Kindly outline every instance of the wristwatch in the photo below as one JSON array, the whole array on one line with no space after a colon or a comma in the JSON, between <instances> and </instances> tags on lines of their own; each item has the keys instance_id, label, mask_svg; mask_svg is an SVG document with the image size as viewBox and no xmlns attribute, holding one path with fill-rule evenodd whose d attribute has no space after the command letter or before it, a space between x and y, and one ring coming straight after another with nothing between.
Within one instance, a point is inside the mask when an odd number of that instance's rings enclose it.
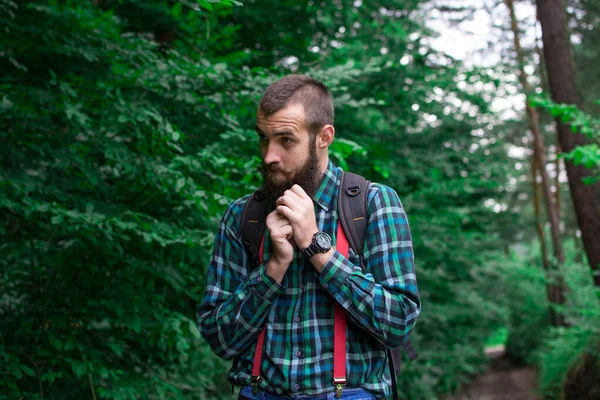
<instances>
[{"instance_id":1,"label":"wristwatch","mask_svg":"<svg viewBox=\"0 0 600 400\"><path fill-rule=\"evenodd\" d=\"M311 244L306 248L301 250L302 254L307 258L311 258L313 256L318 253L325 253L331 249L332 245L332 239L327 233L323 232L318 232L313 235Z\"/></svg>"}]
</instances>

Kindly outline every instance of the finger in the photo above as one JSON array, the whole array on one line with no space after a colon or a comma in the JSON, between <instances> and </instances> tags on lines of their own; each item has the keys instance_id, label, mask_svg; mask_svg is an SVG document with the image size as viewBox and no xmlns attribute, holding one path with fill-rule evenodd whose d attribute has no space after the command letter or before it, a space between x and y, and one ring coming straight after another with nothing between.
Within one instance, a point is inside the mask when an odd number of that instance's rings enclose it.
<instances>
[{"instance_id":1,"label":"finger","mask_svg":"<svg viewBox=\"0 0 600 400\"><path fill-rule=\"evenodd\" d=\"M299 204L300 199L296 196L298 195L291 193L293 192L286 191L286 194L285 194L279 198L276 202L276 206L280 206L281 205L289 207L289 208L294 210L298 210Z\"/></svg>"},{"instance_id":2,"label":"finger","mask_svg":"<svg viewBox=\"0 0 600 400\"><path fill-rule=\"evenodd\" d=\"M284 214L275 209L267 216L266 224L269 229L278 228L283 226L290 225L291 226L290 222Z\"/></svg>"},{"instance_id":3,"label":"finger","mask_svg":"<svg viewBox=\"0 0 600 400\"><path fill-rule=\"evenodd\" d=\"M275 218L279 218L280 214L277 210L278 209L274 209L274 210L270 212L267 216L267 221L277 219Z\"/></svg>"},{"instance_id":4,"label":"finger","mask_svg":"<svg viewBox=\"0 0 600 400\"><path fill-rule=\"evenodd\" d=\"M308 195L300 185L296 184L294 184L290 190L295 194L302 199L306 199L310 198Z\"/></svg>"},{"instance_id":5,"label":"finger","mask_svg":"<svg viewBox=\"0 0 600 400\"><path fill-rule=\"evenodd\" d=\"M292 225L287 225L281 227L280 233L288 239L291 237L293 237L293 230L291 226Z\"/></svg>"},{"instance_id":6,"label":"finger","mask_svg":"<svg viewBox=\"0 0 600 400\"><path fill-rule=\"evenodd\" d=\"M291 222L296 220L296 213L290 208L286 205L281 205L276 208L278 212L284 216L290 223L291 225Z\"/></svg>"},{"instance_id":7,"label":"finger","mask_svg":"<svg viewBox=\"0 0 600 400\"><path fill-rule=\"evenodd\" d=\"M288 219L277 209L277 205L275 208L275 209L268 214L267 219L273 222L275 222L282 219Z\"/></svg>"},{"instance_id":8,"label":"finger","mask_svg":"<svg viewBox=\"0 0 600 400\"><path fill-rule=\"evenodd\" d=\"M289 189L285 191L284 191L283 195L277 200L279 200L287 198L292 198L299 199L301 198L297 193L292 190L293 187ZM298 186L299 187L298 185L294 185L294 186ZM302 190L301 187L300 189Z\"/></svg>"},{"instance_id":9,"label":"finger","mask_svg":"<svg viewBox=\"0 0 600 400\"><path fill-rule=\"evenodd\" d=\"M292 226L289 220L285 217L284 217L276 221L276 223L278 228L281 229L286 229L289 227L291 230Z\"/></svg>"}]
</instances>

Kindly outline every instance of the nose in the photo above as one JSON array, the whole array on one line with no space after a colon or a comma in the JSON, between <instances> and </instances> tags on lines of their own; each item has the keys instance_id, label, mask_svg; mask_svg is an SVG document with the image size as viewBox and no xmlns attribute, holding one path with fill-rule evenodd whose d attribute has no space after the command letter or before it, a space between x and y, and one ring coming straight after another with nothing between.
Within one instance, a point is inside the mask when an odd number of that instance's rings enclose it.
<instances>
[{"instance_id":1,"label":"nose","mask_svg":"<svg viewBox=\"0 0 600 400\"><path fill-rule=\"evenodd\" d=\"M281 158L275 146L271 144L269 144L266 148L263 158L264 163L269 165L272 164L281 162Z\"/></svg>"}]
</instances>

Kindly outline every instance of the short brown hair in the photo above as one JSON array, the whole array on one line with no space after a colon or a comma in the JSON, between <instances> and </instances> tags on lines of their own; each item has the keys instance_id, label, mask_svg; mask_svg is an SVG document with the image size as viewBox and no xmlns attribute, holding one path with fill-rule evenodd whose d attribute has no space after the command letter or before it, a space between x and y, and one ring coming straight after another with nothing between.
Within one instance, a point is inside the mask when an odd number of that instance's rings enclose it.
<instances>
[{"instance_id":1,"label":"short brown hair","mask_svg":"<svg viewBox=\"0 0 600 400\"><path fill-rule=\"evenodd\" d=\"M300 104L304 107L305 115L305 121L309 132L314 135L325 125L333 125L334 121L334 110L332 98L326 86L321 82L308 76L292 74L288 75L269 86L259 103L258 111L267 117L274 114L279 111L292 104Z\"/></svg>"}]
</instances>

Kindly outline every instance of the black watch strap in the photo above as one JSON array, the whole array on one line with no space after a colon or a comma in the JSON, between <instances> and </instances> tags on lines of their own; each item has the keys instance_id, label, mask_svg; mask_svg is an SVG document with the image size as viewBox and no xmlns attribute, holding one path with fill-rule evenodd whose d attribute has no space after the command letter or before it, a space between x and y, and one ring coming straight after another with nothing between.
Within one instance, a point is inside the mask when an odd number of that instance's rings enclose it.
<instances>
[{"instance_id":1,"label":"black watch strap","mask_svg":"<svg viewBox=\"0 0 600 400\"><path fill-rule=\"evenodd\" d=\"M311 243L308 247L302 250L301 250L303 255L307 258L311 258L313 256L317 253L317 249L315 244L313 243Z\"/></svg>"}]
</instances>

